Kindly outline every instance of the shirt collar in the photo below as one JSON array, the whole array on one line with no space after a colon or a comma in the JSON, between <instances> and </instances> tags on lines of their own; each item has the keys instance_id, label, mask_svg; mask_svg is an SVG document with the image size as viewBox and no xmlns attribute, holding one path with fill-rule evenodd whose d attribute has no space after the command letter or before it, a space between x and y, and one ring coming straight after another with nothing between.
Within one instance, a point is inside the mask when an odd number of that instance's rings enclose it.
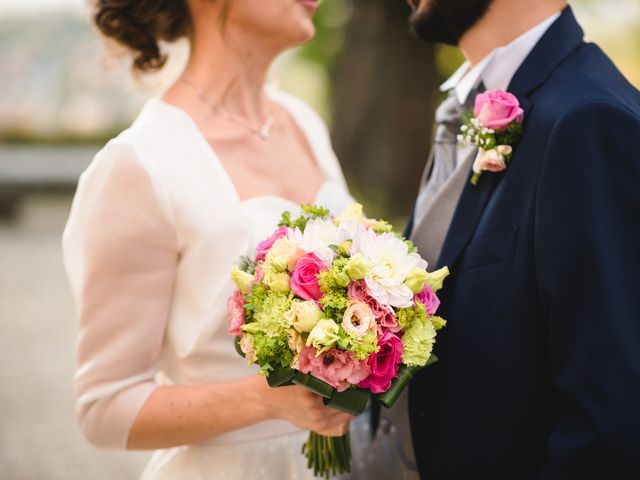
<instances>
[{"instance_id":1,"label":"shirt collar","mask_svg":"<svg viewBox=\"0 0 640 480\"><path fill-rule=\"evenodd\" d=\"M439 89L444 92L454 89L461 104L465 104L471 91L483 82L487 90L506 90L513 77L531 51L553 23L562 13L558 13L551 16L506 45L495 49L481 61L472 67L469 62L465 62L458 69Z\"/></svg>"}]
</instances>

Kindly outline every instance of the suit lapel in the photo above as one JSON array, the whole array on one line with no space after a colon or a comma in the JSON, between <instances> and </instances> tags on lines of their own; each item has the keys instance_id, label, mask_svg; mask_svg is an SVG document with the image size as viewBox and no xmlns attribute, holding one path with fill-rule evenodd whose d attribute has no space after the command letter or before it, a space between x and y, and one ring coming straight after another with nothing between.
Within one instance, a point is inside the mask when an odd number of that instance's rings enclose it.
<instances>
[{"instance_id":1,"label":"suit lapel","mask_svg":"<svg viewBox=\"0 0 640 480\"><path fill-rule=\"evenodd\" d=\"M438 262L438 267L453 265L475 230L475 228L482 215L499 179L504 174L483 174L477 186L471 184L471 171L469 175L458 204L441 253Z\"/></svg>"},{"instance_id":2,"label":"suit lapel","mask_svg":"<svg viewBox=\"0 0 640 480\"><path fill-rule=\"evenodd\" d=\"M576 20L570 7L567 7L559 18L549 29L537 44L514 76L508 90L516 96L525 112L524 128L526 132L527 117L534 105L526 97L547 79L555 67L560 63L576 48L582 44L583 32ZM473 235L493 192L504 173L483 173L477 186L470 184L471 172L463 190L438 261L438 266L451 266L455 263ZM519 155L515 144L512 162L517 162Z\"/></svg>"},{"instance_id":3,"label":"suit lapel","mask_svg":"<svg viewBox=\"0 0 640 480\"><path fill-rule=\"evenodd\" d=\"M512 79L508 88L509 91L519 97L528 95L547 80L553 71L570 53L583 44L583 32L572 11L571 7L566 7L561 15L546 32L527 57Z\"/></svg>"}]
</instances>

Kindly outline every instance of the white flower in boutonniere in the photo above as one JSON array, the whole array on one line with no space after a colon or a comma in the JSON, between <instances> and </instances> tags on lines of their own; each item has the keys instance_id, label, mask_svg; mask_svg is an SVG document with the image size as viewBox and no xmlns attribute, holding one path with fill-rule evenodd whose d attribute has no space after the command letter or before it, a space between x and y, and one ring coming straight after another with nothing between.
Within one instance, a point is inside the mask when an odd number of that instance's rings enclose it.
<instances>
[{"instance_id":1,"label":"white flower in boutonniere","mask_svg":"<svg viewBox=\"0 0 640 480\"><path fill-rule=\"evenodd\" d=\"M513 152L513 146L522 133L522 123L524 116L524 112L515 96L502 90L494 90L478 94L475 99L474 111L465 115L458 140L463 143L477 146L479 150L473 165L473 175L470 183L477 185L481 174L485 171L496 173L505 170Z\"/></svg>"}]
</instances>

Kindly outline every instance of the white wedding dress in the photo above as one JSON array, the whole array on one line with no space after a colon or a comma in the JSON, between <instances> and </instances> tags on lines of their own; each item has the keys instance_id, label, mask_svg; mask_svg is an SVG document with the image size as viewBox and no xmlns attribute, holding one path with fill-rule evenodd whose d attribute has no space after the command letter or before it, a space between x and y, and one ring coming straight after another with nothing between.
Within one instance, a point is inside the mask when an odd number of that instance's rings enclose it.
<instances>
[{"instance_id":1,"label":"white wedding dress","mask_svg":"<svg viewBox=\"0 0 640 480\"><path fill-rule=\"evenodd\" d=\"M234 288L228 274L239 256L252 254L258 242L271 234L284 210L297 211L297 204L278 196L261 196L241 201L223 165L187 113L157 98L148 102L131 128L106 145L81 178L63 238L65 263L76 303L80 327L77 348L78 367L76 372L77 412L82 431L91 442L105 448L125 448L129 430L143 403L160 384L196 385L221 382L257 374L235 351L232 337L227 333L226 302ZM314 479L300 450L308 434L285 421L270 420L220 436L200 444L156 451L142 476L144 480L291 479ZM315 201L336 213L352 202L324 124L304 103L280 92L270 91L270 96L288 110L306 137L325 179ZM367 434L367 421L363 418L352 425L354 468L358 469Z\"/></svg>"}]
</instances>

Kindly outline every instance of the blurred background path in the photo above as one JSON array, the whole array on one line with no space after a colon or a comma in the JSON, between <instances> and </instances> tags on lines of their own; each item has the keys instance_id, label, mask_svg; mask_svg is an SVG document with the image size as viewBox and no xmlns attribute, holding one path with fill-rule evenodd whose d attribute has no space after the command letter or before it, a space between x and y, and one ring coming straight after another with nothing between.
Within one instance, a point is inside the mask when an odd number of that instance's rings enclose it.
<instances>
[{"instance_id":1,"label":"blurred background path","mask_svg":"<svg viewBox=\"0 0 640 480\"><path fill-rule=\"evenodd\" d=\"M70 196L35 196L22 203L19 222L9 225L0 223L0 351L0 480L95 480L133 479L138 477L147 455L98 451L89 445L81 436L75 424L73 409L72 377L74 368L75 321L71 299L64 275L60 247L60 239L70 204Z\"/></svg>"}]
</instances>

